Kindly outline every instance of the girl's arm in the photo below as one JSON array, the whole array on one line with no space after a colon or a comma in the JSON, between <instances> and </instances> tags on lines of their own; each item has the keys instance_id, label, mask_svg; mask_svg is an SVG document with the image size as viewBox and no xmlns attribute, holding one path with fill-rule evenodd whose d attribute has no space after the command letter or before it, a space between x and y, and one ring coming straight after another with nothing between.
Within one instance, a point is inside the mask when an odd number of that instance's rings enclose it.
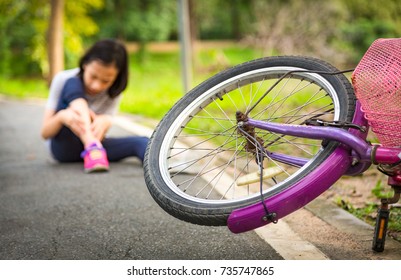
<instances>
[{"instance_id":1,"label":"girl's arm","mask_svg":"<svg viewBox=\"0 0 401 280\"><path fill-rule=\"evenodd\" d=\"M44 114L41 132L41 136L45 139L51 138L57 135L63 126L64 125L68 127L77 135L82 135L84 130L83 125L82 117L77 111L72 108L66 108L68 109L61 110L56 113L54 109L46 109Z\"/></svg>"},{"instance_id":2,"label":"girl's arm","mask_svg":"<svg viewBox=\"0 0 401 280\"><path fill-rule=\"evenodd\" d=\"M63 125L62 120L61 122L60 114L56 114L54 110L50 109L46 109L44 113L43 121L42 123L41 134L42 138L46 139L51 138L57 134L60 130Z\"/></svg>"}]
</instances>

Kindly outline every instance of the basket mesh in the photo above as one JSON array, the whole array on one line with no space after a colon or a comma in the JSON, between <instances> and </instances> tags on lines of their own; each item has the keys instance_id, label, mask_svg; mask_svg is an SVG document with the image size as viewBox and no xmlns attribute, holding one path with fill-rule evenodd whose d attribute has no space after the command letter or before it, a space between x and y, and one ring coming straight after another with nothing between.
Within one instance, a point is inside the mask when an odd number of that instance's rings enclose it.
<instances>
[{"instance_id":1,"label":"basket mesh","mask_svg":"<svg viewBox=\"0 0 401 280\"><path fill-rule=\"evenodd\" d=\"M396 147L401 145L401 39L378 39L372 44L357 66L352 75L352 81L355 92L367 120L373 131L382 145L390 147Z\"/></svg>"}]
</instances>

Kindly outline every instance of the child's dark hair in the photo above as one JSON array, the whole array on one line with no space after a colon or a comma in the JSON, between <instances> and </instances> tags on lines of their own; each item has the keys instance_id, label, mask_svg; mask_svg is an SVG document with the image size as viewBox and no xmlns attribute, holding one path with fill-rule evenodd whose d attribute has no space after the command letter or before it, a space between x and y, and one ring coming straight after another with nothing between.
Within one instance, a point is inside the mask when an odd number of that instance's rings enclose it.
<instances>
[{"instance_id":1,"label":"child's dark hair","mask_svg":"<svg viewBox=\"0 0 401 280\"><path fill-rule=\"evenodd\" d=\"M128 57L126 49L124 45L116 40L112 39L105 39L96 42L84 55L80 60L79 65L80 69L79 76L83 80L83 66L95 60L99 60L101 62L106 65L114 64L118 70L118 74L114 82L108 90L109 96L113 98L117 96L127 87L128 81Z\"/></svg>"}]
</instances>

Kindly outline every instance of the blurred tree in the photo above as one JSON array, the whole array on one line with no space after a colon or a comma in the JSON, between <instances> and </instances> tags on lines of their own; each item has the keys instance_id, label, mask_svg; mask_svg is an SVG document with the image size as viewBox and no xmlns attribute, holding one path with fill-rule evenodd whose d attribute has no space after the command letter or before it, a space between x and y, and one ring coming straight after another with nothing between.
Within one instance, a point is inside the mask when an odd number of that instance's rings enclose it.
<instances>
[{"instance_id":1,"label":"blurred tree","mask_svg":"<svg viewBox=\"0 0 401 280\"><path fill-rule=\"evenodd\" d=\"M251 45L265 49L265 55L276 54L302 54L316 56L340 64L348 62L356 62L374 39L381 37L401 37L401 7L398 0L372 0L368 3L364 0L334 0L330 1L316 0L216 0L201 1L190 0L191 14L191 27L193 40L228 39L243 40ZM84 0L64 1L64 24L63 31L65 64L67 68L75 66L84 46L101 37L116 37L123 40L140 42L141 50L145 49L147 42L177 39L178 34L177 13L177 0ZM53 41L48 41L47 32L49 28L51 11L50 0L0 0L0 74L9 76L40 73L46 76L49 72L47 44ZM50 31L60 34L55 28L50 27Z\"/></svg>"},{"instance_id":2,"label":"blurred tree","mask_svg":"<svg viewBox=\"0 0 401 280\"><path fill-rule=\"evenodd\" d=\"M316 0L252 0L253 27L249 31L246 41L265 50L265 55L278 54L295 54L310 55L322 58L338 65L356 64L369 46L376 39L382 37L401 37L401 6L398 0L372 0L368 3L364 0L334 0L330 1Z\"/></svg>"},{"instance_id":3,"label":"blurred tree","mask_svg":"<svg viewBox=\"0 0 401 280\"><path fill-rule=\"evenodd\" d=\"M34 54L36 29L35 28L35 22L32 22L33 15L31 11L36 10L36 7L46 1L30 1L24 0L20 1L6 0L0 0L0 33L1 37L0 44L0 66L1 64L0 74L4 76L11 76L16 75L37 73L40 70L39 63L32 58ZM40 17L40 14L34 15Z\"/></svg>"},{"instance_id":4,"label":"blurred tree","mask_svg":"<svg viewBox=\"0 0 401 280\"><path fill-rule=\"evenodd\" d=\"M345 54L337 50L331 43L338 36L339 32L337 26L345 14L344 7L340 5L338 1L334 0L330 1L314 0L273 0L267 1L253 0L252 13L254 14L253 27L246 38L246 42L261 48L265 51L265 55L279 54L296 55L309 55L318 57L329 60L335 60L340 63L345 61Z\"/></svg>"},{"instance_id":5,"label":"blurred tree","mask_svg":"<svg viewBox=\"0 0 401 280\"><path fill-rule=\"evenodd\" d=\"M216 39L220 40L225 39L241 39L245 34L249 34L252 20L254 0L233 0L229 1L225 0L210 0L206 1L196 1L195 6L195 13L198 29L199 39L204 40ZM264 0L262 2L270 2Z\"/></svg>"},{"instance_id":6,"label":"blurred tree","mask_svg":"<svg viewBox=\"0 0 401 280\"><path fill-rule=\"evenodd\" d=\"M63 34L64 6L64 0L51 0L51 13L48 31L48 52L49 70L48 81L50 82L56 73L64 69L64 61Z\"/></svg>"},{"instance_id":7,"label":"blurred tree","mask_svg":"<svg viewBox=\"0 0 401 280\"><path fill-rule=\"evenodd\" d=\"M74 1L66 1L65 6L64 33L64 42L66 65L67 68L76 67L79 57L81 56L86 44L86 39L100 31L97 22L92 17L90 12L103 8L104 4L104 0L76 0ZM90 41L89 44L93 42Z\"/></svg>"},{"instance_id":8,"label":"blurred tree","mask_svg":"<svg viewBox=\"0 0 401 280\"><path fill-rule=\"evenodd\" d=\"M13 75L41 74L45 76L49 73L48 54L47 46L48 42L47 32L49 28L51 7L49 0L22 0L18 1L6 0L0 0L0 34L3 36L0 44L0 53L2 56L1 68L0 70L2 74ZM91 10L101 8L103 4L103 0L77 0L75 1L66 1L64 8L64 30L62 33L64 38L68 38L64 44L66 63L67 67L76 66L77 59L82 52L84 42L82 39L99 31L95 22L87 15Z\"/></svg>"},{"instance_id":9,"label":"blurred tree","mask_svg":"<svg viewBox=\"0 0 401 280\"><path fill-rule=\"evenodd\" d=\"M155 0L106 0L103 9L92 13L93 18L96 19L100 29L95 37L117 37L123 40L130 41L137 41L140 45L140 52L142 59L145 52L146 44L151 41L160 41L169 39L172 32L176 32L177 28L176 10L176 0L167 0L163 1Z\"/></svg>"},{"instance_id":10,"label":"blurred tree","mask_svg":"<svg viewBox=\"0 0 401 280\"><path fill-rule=\"evenodd\" d=\"M341 40L341 48L346 49L349 54L351 62L357 63L373 41L379 38L401 37L401 6L399 0L388 0L384 1L378 0L371 0L368 5L364 0L340 0L342 4L346 7L347 15L345 19L340 24L342 33Z\"/></svg>"},{"instance_id":11,"label":"blurred tree","mask_svg":"<svg viewBox=\"0 0 401 280\"><path fill-rule=\"evenodd\" d=\"M22 13L24 3L20 1L4 0L0 2L0 37L2 38L0 41L0 74L3 76L8 76L12 74L11 67L12 55L11 46L13 41L13 37L9 36L11 32L15 18L18 18L20 13Z\"/></svg>"}]
</instances>

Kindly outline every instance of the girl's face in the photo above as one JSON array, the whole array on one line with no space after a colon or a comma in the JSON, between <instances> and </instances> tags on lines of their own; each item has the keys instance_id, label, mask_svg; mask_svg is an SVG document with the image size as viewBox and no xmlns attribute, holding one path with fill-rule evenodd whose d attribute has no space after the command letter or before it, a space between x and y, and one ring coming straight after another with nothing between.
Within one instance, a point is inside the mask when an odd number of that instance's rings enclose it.
<instances>
[{"instance_id":1,"label":"girl's face","mask_svg":"<svg viewBox=\"0 0 401 280\"><path fill-rule=\"evenodd\" d=\"M95 95L106 90L111 87L115 80L118 74L118 70L114 64L106 65L99 61L94 60L82 66L84 70L83 76L83 80L85 87L86 93L90 95Z\"/></svg>"}]
</instances>

